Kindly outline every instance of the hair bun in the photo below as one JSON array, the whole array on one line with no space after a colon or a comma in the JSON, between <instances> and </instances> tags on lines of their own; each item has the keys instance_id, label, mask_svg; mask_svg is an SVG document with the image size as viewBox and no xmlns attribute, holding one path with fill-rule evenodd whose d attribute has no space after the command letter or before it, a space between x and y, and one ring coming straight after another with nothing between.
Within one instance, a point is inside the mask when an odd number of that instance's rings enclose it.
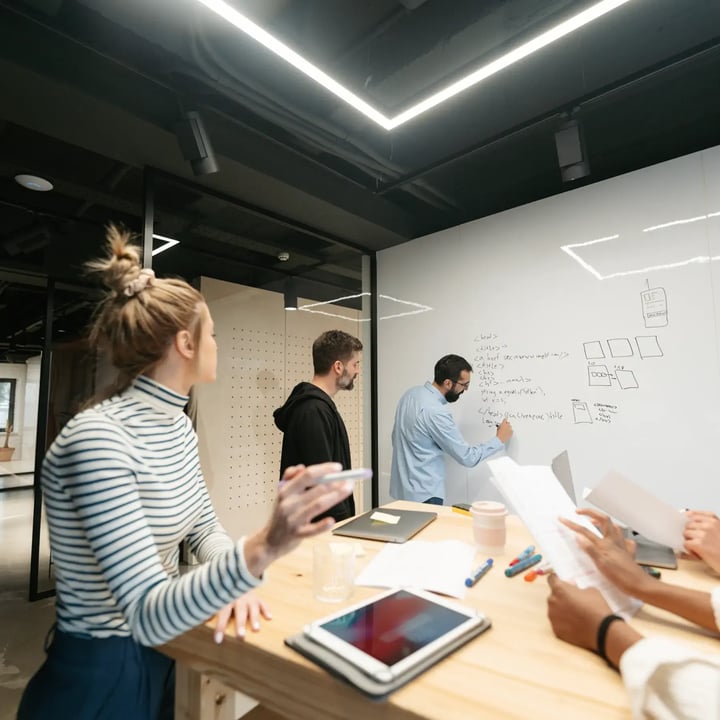
<instances>
[{"instance_id":1,"label":"hair bun","mask_svg":"<svg viewBox=\"0 0 720 720\"><path fill-rule=\"evenodd\" d=\"M126 297L125 289L133 284L138 278L142 269L141 265L139 248L131 242L132 236L130 232L111 223L107 226L106 235L108 250L106 257L87 263L87 267L90 272L98 275L105 286L116 294Z\"/></svg>"}]
</instances>

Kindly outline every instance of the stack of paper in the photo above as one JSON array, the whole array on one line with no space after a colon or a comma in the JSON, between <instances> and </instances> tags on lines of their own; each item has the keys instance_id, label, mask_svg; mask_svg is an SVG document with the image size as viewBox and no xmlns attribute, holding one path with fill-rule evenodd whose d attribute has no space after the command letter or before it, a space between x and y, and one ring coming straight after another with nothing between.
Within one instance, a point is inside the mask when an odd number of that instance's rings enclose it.
<instances>
[{"instance_id":1,"label":"stack of paper","mask_svg":"<svg viewBox=\"0 0 720 720\"><path fill-rule=\"evenodd\" d=\"M401 544L387 544L356 578L355 583L359 585L377 587L399 587L423 589L463 599L466 590L465 579L470 575L475 554L475 546L456 540L433 542L412 540Z\"/></svg>"},{"instance_id":2,"label":"stack of paper","mask_svg":"<svg viewBox=\"0 0 720 720\"><path fill-rule=\"evenodd\" d=\"M576 514L576 506L562 487L549 466L520 466L507 456L487 461L495 483L499 491L513 506L541 549L544 557L551 565L554 571L562 580L574 582L579 588L596 587L601 592L613 611L626 617L631 615L641 606L638 601L621 592L600 573L593 562L578 545L575 533L561 524L557 518L564 517L584 526L597 534L597 529L585 518Z\"/></svg>"}]
</instances>

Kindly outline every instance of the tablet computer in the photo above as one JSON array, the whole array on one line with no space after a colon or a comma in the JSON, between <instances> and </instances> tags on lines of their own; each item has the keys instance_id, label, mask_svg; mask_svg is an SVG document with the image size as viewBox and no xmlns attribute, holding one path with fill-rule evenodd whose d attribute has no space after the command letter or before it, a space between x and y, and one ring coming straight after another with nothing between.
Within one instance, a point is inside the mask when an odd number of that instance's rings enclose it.
<instances>
[{"instance_id":1,"label":"tablet computer","mask_svg":"<svg viewBox=\"0 0 720 720\"><path fill-rule=\"evenodd\" d=\"M489 619L474 609L442 599L422 591L402 589L387 592L306 626L303 635L331 653L339 662L351 665L355 670L380 685L401 682L417 674L489 627Z\"/></svg>"}]
</instances>

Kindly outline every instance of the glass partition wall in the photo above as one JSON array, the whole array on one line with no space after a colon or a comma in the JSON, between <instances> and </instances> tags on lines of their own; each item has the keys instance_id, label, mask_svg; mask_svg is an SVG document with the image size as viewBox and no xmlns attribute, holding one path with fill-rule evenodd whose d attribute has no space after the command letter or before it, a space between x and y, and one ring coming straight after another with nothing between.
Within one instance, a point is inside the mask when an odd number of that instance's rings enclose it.
<instances>
[{"instance_id":1,"label":"glass partition wall","mask_svg":"<svg viewBox=\"0 0 720 720\"><path fill-rule=\"evenodd\" d=\"M32 330L34 344L22 360L25 382L22 392L16 377L0 369L0 381L15 379L15 385L0 382L0 419L7 423L12 411L13 428L8 437L8 447L16 447L14 459L27 464L25 481L34 497L29 597L34 600L54 593L53 559L48 546L39 470L45 452L65 423L107 380L107 364L91 355L85 342L87 326L98 297L96 289L83 285L82 264L102 252L105 223L115 220L138 232L146 263L159 277L179 275L195 285L204 293L215 322L218 346L218 381L195 390L188 409L198 431L204 474L220 519L232 535L247 533L262 523L272 505L279 477L282 434L274 424L273 411L282 405L296 383L313 379L311 344L324 330L341 329L360 339L364 347L361 372L351 390L339 392L334 398L348 430L353 466L376 467L373 366L373 258L329 233L290 220L280 213L247 204L189 181L148 170L125 172L114 189L124 200L115 207L91 207L71 243L43 247L32 283L36 303L20 303L19 334L9 327L2 350L12 360ZM357 511L377 505L377 487L370 482L356 489ZM33 416L36 424L31 433L26 429ZM70 277L77 279L78 285L67 284ZM22 440L16 437L22 421Z\"/></svg>"},{"instance_id":2,"label":"glass partition wall","mask_svg":"<svg viewBox=\"0 0 720 720\"><path fill-rule=\"evenodd\" d=\"M312 343L325 330L340 329L360 339L364 347L360 374L351 390L338 392L334 399L348 429L353 467L372 466L371 357L370 257L327 233L301 225L279 215L240 202L197 185L156 173L153 177L153 267L159 276L180 275L195 282L205 297L214 320L218 351L218 377L215 383L195 389L195 420L206 481L222 524L234 536L251 531L264 522L276 494L283 434L274 424L273 411L282 405L296 383L313 380ZM356 488L356 508L370 508L372 500L372 482Z\"/></svg>"}]
</instances>

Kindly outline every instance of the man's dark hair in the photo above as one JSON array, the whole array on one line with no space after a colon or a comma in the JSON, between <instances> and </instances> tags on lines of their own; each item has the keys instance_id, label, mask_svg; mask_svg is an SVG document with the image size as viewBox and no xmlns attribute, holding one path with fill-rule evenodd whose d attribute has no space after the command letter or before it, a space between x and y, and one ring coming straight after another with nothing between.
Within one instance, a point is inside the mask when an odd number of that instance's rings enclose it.
<instances>
[{"instance_id":1,"label":"man's dark hair","mask_svg":"<svg viewBox=\"0 0 720 720\"><path fill-rule=\"evenodd\" d=\"M353 353L361 351L363 346L360 340L349 334L339 330L331 330L325 332L314 341L312 350L314 373L318 375L327 374L335 361L339 360L344 363L350 360Z\"/></svg>"},{"instance_id":2,"label":"man's dark hair","mask_svg":"<svg viewBox=\"0 0 720 720\"><path fill-rule=\"evenodd\" d=\"M454 382L458 380L461 372L464 371L473 372L472 367L463 357L453 354L449 354L441 358L436 364L434 370L434 382L440 386L447 378Z\"/></svg>"}]
</instances>

